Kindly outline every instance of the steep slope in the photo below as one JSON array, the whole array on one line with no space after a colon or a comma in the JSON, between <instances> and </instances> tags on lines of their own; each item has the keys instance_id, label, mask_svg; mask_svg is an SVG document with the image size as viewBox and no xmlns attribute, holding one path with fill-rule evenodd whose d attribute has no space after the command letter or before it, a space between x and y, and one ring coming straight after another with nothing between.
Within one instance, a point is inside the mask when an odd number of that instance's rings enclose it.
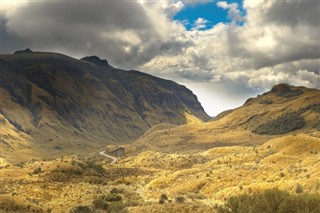
<instances>
[{"instance_id":1,"label":"steep slope","mask_svg":"<svg viewBox=\"0 0 320 213\"><path fill-rule=\"evenodd\" d=\"M187 123L186 113L205 121L209 118L193 93L185 87L174 82L162 79L136 71L125 71L111 67L106 60L101 60L97 57L93 56L77 60L64 55L53 53L34 52L27 50L25 51L18 51L14 54L1 55L0 82L1 101L0 105L1 123L1 140L4 156L18 149L19 158L23 150L30 150L46 155L48 151L59 153L69 150L78 151L99 147L103 144L114 142L127 142L140 136L149 128L160 123L183 124Z\"/></svg>"},{"instance_id":2,"label":"steep slope","mask_svg":"<svg viewBox=\"0 0 320 213\"><path fill-rule=\"evenodd\" d=\"M284 135L290 134L306 133L311 136L320 137L320 91L315 89L310 89L302 87L293 87L285 84L281 84L273 87L271 91L252 99L247 100L243 106L236 109L225 112L218 116L212 121L204 123L186 125L174 127L163 128L157 131L149 131L135 143L139 151L146 148L165 151L170 151L175 150L179 152L184 150L189 151L201 150L213 147L221 146L240 145L258 145L270 139Z\"/></svg>"}]
</instances>

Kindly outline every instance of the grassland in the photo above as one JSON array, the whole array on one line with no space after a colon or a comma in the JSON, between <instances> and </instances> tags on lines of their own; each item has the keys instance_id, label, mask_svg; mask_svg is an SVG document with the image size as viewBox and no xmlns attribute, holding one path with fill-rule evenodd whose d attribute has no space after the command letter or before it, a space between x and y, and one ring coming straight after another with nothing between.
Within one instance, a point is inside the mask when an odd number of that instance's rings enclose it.
<instances>
[{"instance_id":1,"label":"grassland","mask_svg":"<svg viewBox=\"0 0 320 213\"><path fill-rule=\"evenodd\" d=\"M9 212L29 211L48 212L75 212L85 208L101 212L107 210L111 212L140 212L144 211L157 212L177 212L177 208L184 212L201 212L216 211L215 207L222 204L231 196L246 193L250 194L271 188L278 188L294 194L304 192L315 194L320 194L320 139L306 134L300 134L295 136L285 136L273 139L259 146L241 146L219 147L196 153L168 153L156 151L145 151L138 154L124 157L115 165L110 165L107 159L94 154L86 158L74 155L45 161L41 160L35 160L14 165L7 165L0 169L1 182L0 209ZM299 192L296 187L300 187ZM162 199L165 194L166 199Z\"/></svg>"}]
</instances>

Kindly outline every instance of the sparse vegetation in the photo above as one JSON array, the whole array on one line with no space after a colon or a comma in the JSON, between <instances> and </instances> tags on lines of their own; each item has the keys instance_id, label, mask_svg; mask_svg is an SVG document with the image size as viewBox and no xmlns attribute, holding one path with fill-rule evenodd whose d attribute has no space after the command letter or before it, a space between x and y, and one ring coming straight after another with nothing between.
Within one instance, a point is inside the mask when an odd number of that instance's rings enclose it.
<instances>
[{"instance_id":1,"label":"sparse vegetation","mask_svg":"<svg viewBox=\"0 0 320 213\"><path fill-rule=\"evenodd\" d=\"M175 198L176 203L184 203L185 201L185 197L181 196L179 196Z\"/></svg>"},{"instance_id":2,"label":"sparse vegetation","mask_svg":"<svg viewBox=\"0 0 320 213\"><path fill-rule=\"evenodd\" d=\"M75 207L70 210L70 213L94 213L94 210L89 206L84 205L80 205L80 206Z\"/></svg>"},{"instance_id":3,"label":"sparse vegetation","mask_svg":"<svg viewBox=\"0 0 320 213\"><path fill-rule=\"evenodd\" d=\"M166 194L162 194L159 199L159 204L164 204L166 200L167 202L168 200L168 198Z\"/></svg>"},{"instance_id":4,"label":"sparse vegetation","mask_svg":"<svg viewBox=\"0 0 320 213\"><path fill-rule=\"evenodd\" d=\"M285 98L289 98L301 95L302 93L303 95L303 91L299 89L291 89L289 85L281 84L283 85L280 85L276 86L272 89L275 90L276 94L281 97Z\"/></svg>"},{"instance_id":5,"label":"sparse vegetation","mask_svg":"<svg viewBox=\"0 0 320 213\"><path fill-rule=\"evenodd\" d=\"M41 167L37 167L33 170L33 174L38 174L42 173L42 171Z\"/></svg>"},{"instance_id":6,"label":"sparse vegetation","mask_svg":"<svg viewBox=\"0 0 320 213\"><path fill-rule=\"evenodd\" d=\"M273 101L271 100L263 100L258 103L266 105L273 104Z\"/></svg>"},{"instance_id":7,"label":"sparse vegetation","mask_svg":"<svg viewBox=\"0 0 320 213\"><path fill-rule=\"evenodd\" d=\"M320 104L315 104L311 106L311 110L315 112L320 113Z\"/></svg>"},{"instance_id":8,"label":"sparse vegetation","mask_svg":"<svg viewBox=\"0 0 320 213\"><path fill-rule=\"evenodd\" d=\"M274 135L287 133L304 127L305 125L305 121L303 117L297 113L291 112L293 113L286 113L276 119L259 126L259 127L253 130L253 132L257 134L261 134Z\"/></svg>"},{"instance_id":9,"label":"sparse vegetation","mask_svg":"<svg viewBox=\"0 0 320 213\"><path fill-rule=\"evenodd\" d=\"M94 199L93 204L96 209L108 210L109 208L109 203L105 200L105 196L98 196L98 197Z\"/></svg>"},{"instance_id":10,"label":"sparse vegetation","mask_svg":"<svg viewBox=\"0 0 320 213\"><path fill-rule=\"evenodd\" d=\"M111 202L109 208L109 212L112 213L121 213L119 212L123 213L127 212L126 210L126 206L124 205L122 201L114 201L116 202Z\"/></svg>"},{"instance_id":11,"label":"sparse vegetation","mask_svg":"<svg viewBox=\"0 0 320 213\"><path fill-rule=\"evenodd\" d=\"M303 193L303 186L301 184L297 184L296 187L295 192L298 193Z\"/></svg>"},{"instance_id":12,"label":"sparse vegetation","mask_svg":"<svg viewBox=\"0 0 320 213\"><path fill-rule=\"evenodd\" d=\"M268 189L262 192L257 192L250 195L245 193L240 195L230 197L227 201L225 205L218 208L218 213L240 213L244 212L265 213L281 213L288 212L292 213L309 212L318 212L320 208L320 194L309 194L293 195L285 191L277 189Z\"/></svg>"}]
</instances>

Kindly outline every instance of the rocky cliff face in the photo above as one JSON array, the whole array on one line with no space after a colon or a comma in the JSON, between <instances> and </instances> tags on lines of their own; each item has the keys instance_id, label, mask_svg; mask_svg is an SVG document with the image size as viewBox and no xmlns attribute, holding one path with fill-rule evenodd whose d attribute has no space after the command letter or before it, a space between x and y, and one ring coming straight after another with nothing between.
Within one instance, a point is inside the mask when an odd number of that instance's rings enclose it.
<instances>
[{"instance_id":1,"label":"rocky cliff face","mask_svg":"<svg viewBox=\"0 0 320 213\"><path fill-rule=\"evenodd\" d=\"M1 129L5 128L7 132L2 131L2 142L5 146L6 151L15 150L19 147L23 148L35 145L39 148L58 150L91 147L111 142L125 142L141 136L147 129L156 124L162 123L183 124L187 123L186 112L204 120L209 118L193 93L185 87L174 82L162 79L137 71L125 71L111 67L106 60L101 60L97 57L93 56L77 60L60 54L25 51L20 51L15 54L9 55L1 55L0 80L1 102Z\"/></svg>"}]
</instances>

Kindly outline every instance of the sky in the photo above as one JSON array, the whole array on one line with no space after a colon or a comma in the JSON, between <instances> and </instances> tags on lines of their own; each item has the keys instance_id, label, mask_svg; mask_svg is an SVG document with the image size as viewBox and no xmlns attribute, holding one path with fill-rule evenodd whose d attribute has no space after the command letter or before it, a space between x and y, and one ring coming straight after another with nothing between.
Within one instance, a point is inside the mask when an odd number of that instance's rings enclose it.
<instances>
[{"instance_id":1,"label":"sky","mask_svg":"<svg viewBox=\"0 0 320 213\"><path fill-rule=\"evenodd\" d=\"M272 88L274 84L283 83L320 89L319 81L320 59L320 1L310 0L230 0L226 1L214 0L191 1L181 0L118 0L100 1L80 0L0 0L1 14L1 36L0 49L1 53L10 53L20 49L30 48L35 51L59 52L78 58L94 55L107 59L112 66L125 69L135 69L164 78L170 79L186 86L194 92L208 114L213 116L225 110L237 107L243 104L247 98L256 96Z\"/></svg>"}]
</instances>

